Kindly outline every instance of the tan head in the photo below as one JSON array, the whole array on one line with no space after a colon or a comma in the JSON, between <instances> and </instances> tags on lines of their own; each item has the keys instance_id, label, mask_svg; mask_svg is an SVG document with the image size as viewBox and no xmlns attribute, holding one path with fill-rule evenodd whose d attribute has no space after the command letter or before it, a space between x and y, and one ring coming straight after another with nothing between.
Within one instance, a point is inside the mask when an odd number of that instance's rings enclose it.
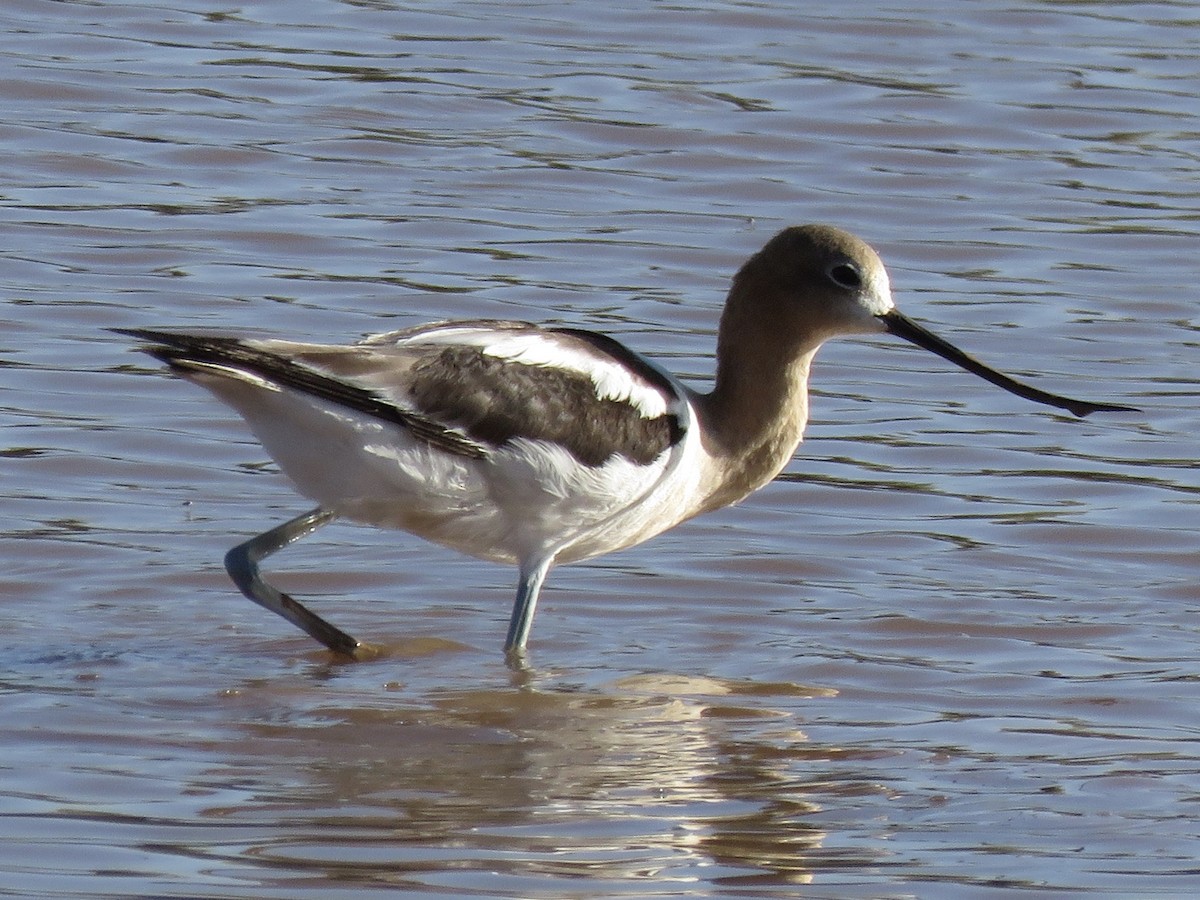
<instances>
[{"instance_id":1,"label":"tan head","mask_svg":"<svg viewBox=\"0 0 1200 900\"><path fill-rule=\"evenodd\" d=\"M877 333L886 329L878 317L894 309L888 275L877 253L868 244L848 232L828 225L803 225L783 229L743 265L735 278L726 312L737 318L747 314L761 319L779 341L784 331L803 351L811 350L831 337L844 334Z\"/></svg>"}]
</instances>

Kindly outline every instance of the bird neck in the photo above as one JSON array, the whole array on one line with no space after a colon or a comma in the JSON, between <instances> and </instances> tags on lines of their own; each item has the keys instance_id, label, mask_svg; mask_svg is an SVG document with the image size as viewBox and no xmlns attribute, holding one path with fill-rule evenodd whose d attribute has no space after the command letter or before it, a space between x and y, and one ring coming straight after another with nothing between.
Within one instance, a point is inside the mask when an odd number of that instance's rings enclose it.
<instances>
[{"instance_id":1,"label":"bird neck","mask_svg":"<svg viewBox=\"0 0 1200 900\"><path fill-rule=\"evenodd\" d=\"M800 442L808 417L808 381L811 362L821 342L808 346L792 341L780 322L768 316L745 314L744 307L732 293L722 318L718 339L716 380L712 392L699 398L699 413L703 421L707 452L719 474L713 487L710 508L737 500L773 479L789 461Z\"/></svg>"}]
</instances>

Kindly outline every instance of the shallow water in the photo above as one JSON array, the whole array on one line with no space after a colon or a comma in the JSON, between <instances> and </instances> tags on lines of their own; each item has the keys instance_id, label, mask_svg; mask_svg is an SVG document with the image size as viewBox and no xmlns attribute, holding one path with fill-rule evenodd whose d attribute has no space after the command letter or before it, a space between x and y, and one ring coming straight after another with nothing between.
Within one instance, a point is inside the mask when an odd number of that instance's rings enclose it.
<instances>
[{"instance_id":1,"label":"shallow water","mask_svg":"<svg viewBox=\"0 0 1200 900\"><path fill-rule=\"evenodd\" d=\"M0 9L4 235L0 252L3 542L0 572L0 895L27 897L356 897L377 892L509 897L808 896L1192 896L1200 879L1196 477L1197 22L1192 4L839 5L739 4L422 4L263 1L234 7L15 1ZM831 343L818 358L812 427L786 475L740 506L693 522L637 549L555 572L532 634L533 671L514 676L500 657L514 574L399 536L338 523L271 561L275 579L352 633L384 644L382 659L345 666L234 592L219 562L229 545L305 509L235 417L198 390L163 375L105 327L216 326L338 341L440 317L513 317L606 329L704 387L711 374L714 327L730 272L780 226L830 220L865 236L887 260L900 306L969 351L1052 390L1138 405L1145 413L1072 418L1023 402L888 338Z\"/></svg>"}]
</instances>

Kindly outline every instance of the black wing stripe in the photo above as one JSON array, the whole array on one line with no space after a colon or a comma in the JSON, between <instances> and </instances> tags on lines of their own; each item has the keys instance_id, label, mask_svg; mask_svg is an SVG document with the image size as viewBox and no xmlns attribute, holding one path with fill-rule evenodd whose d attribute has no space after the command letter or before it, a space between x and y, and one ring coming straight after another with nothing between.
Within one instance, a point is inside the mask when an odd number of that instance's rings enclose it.
<instances>
[{"instance_id":1,"label":"black wing stripe","mask_svg":"<svg viewBox=\"0 0 1200 900\"><path fill-rule=\"evenodd\" d=\"M286 358L247 346L236 338L179 334L146 329L112 329L117 332L150 342L144 351L174 368L187 369L189 364L222 366L243 371L297 391L405 428L416 438L434 447L462 457L480 459L488 456L488 449L480 443L454 431L429 417L397 407L375 392L323 374Z\"/></svg>"},{"instance_id":2,"label":"black wing stripe","mask_svg":"<svg viewBox=\"0 0 1200 900\"><path fill-rule=\"evenodd\" d=\"M562 368L526 364L494 356L477 347L450 346L429 355L413 368L409 389L415 406L438 419L458 424L472 438L496 447L520 438L557 444L585 466L600 466L616 455L640 465L649 465L682 439L682 426L672 411L647 419L631 402L597 396L596 386L587 375Z\"/></svg>"},{"instance_id":3,"label":"black wing stripe","mask_svg":"<svg viewBox=\"0 0 1200 900\"><path fill-rule=\"evenodd\" d=\"M602 333L579 329L561 327L548 330L570 336L579 339L630 370L668 398L668 410L677 396L677 386L656 367L650 364L641 356L610 336ZM677 415L669 413L665 418L669 428L669 445L674 446L684 439L686 427Z\"/></svg>"}]
</instances>

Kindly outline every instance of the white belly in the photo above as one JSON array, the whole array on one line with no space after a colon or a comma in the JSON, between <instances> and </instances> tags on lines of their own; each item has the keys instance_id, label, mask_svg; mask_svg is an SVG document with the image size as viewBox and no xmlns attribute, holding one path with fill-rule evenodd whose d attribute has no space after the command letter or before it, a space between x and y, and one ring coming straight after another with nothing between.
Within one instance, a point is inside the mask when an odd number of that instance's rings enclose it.
<instances>
[{"instance_id":1,"label":"white belly","mask_svg":"<svg viewBox=\"0 0 1200 900\"><path fill-rule=\"evenodd\" d=\"M517 562L549 556L563 562L585 559L643 541L692 514L694 489L682 480L679 458L683 447L674 447L646 466L615 455L601 466L585 467L556 444L514 439L482 460L454 455L412 438L404 428L284 390L268 390L223 378L194 378L240 412L269 453L301 493L342 516L366 524L403 530L473 556L496 561Z\"/></svg>"}]
</instances>

